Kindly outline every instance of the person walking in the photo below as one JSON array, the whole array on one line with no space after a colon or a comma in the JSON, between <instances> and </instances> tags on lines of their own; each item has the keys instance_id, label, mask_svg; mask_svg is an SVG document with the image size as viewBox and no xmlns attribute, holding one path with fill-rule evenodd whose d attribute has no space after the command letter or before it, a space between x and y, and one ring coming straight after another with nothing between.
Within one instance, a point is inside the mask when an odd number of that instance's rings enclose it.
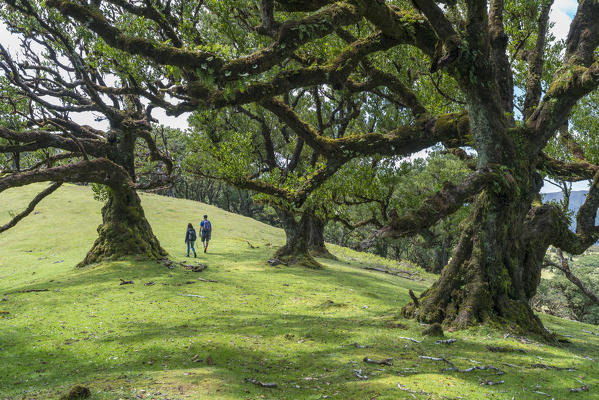
<instances>
[{"instance_id":1,"label":"person walking","mask_svg":"<svg viewBox=\"0 0 599 400\"><path fill-rule=\"evenodd\" d=\"M206 253L209 242L211 238L211 224L207 217L207 215L204 215L204 219L200 224L201 236L201 240L203 244L204 248L204 253Z\"/></svg>"},{"instance_id":2,"label":"person walking","mask_svg":"<svg viewBox=\"0 0 599 400\"><path fill-rule=\"evenodd\" d=\"M190 249L193 250L194 258L197 257L196 252L194 246L194 244L196 240L196 232L191 223L189 223L187 229L185 239L185 241L187 245L187 257L189 257L190 253Z\"/></svg>"}]
</instances>

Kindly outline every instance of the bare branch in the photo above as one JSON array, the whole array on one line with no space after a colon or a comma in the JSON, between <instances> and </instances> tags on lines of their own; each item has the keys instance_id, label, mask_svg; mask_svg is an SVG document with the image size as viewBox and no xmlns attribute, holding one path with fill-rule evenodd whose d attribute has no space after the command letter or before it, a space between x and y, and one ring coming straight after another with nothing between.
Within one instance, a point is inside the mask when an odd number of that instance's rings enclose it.
<instances>
[{"instance_id":1,"label":"bare branch","mask_svg":"<svg viewBox=\"0 0 599 400\"><path fill-rule=\"evenodd\" d=\"M58 182L51 185L47 188L34 197L25 210L20 213L12 218L7 224L0 226L0 233L1 233L13 227L20 221L34 211L35 207L39 202L59 188L63 183Z\"/></svg>"}]
</instances>

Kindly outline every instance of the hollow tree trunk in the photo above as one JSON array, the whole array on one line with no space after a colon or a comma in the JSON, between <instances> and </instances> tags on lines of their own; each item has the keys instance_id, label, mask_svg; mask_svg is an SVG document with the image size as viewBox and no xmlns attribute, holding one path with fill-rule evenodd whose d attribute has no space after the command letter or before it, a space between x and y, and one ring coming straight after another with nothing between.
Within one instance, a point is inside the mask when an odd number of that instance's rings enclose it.
<instances>
[{"instance_id":1,"label":"hollow tree trunk","mask_svg":"<svg viewBox=\"0 0 599 400\"><path fill-rule=\"evenodd\" d=\"M110 197L102 209L103 222L98 228L98 237L84 259L78 266L83 266L109 259L114 259L128 255L142 255L152 259L158 259L168 255L161 246L145 216L139 197L133 188L120 186L110 188Z\"/></svg>"},{"instance_id":2,"label":"hollow tree trunk","mask_svg":"<svg viewBox=\"0 0 599 400\"><path fill-rule=\"evenodd\" d=\"M526 331L548 336L540 320L531 310L530 301L535 294L540 280L542 259L551 241L551 235L556 234L550 227L544 225L543 213L552 213L553 207L530 208L533 198L537 195L541 182L536 175L521 176L517 187L496 193L497 187L482 192L475 200L473 210L468 219L452 258L437 282L420 296L418 302L408 304L402 311L404 315L428 323L438 322L458 329L484 322L493 322L513 327L520 331Z\"/></svg>"},{"instance_id":3,"label":"hollow tree trunk","mask_svg":"<svg viewBox=\"0 0 599 400\"><path fill-rule=\"evenodd\" d=\"M275 252L275 257L290 265L295 264L299 264L311 268L322 268L321 264L317 262L310 253L309 243L313 228L311 219L307 214L303 214L297 222L293 214L284 210L276 209L284 229L286 236L286 244Z\"/></svg>"}]
</instances>

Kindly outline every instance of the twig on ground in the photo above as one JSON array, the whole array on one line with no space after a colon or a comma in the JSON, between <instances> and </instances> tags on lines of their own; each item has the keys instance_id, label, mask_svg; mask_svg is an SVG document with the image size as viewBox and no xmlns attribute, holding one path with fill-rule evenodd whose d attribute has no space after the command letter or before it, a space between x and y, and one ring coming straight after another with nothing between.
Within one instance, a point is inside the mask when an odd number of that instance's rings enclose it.
<instances>
[{"instance_id":1,"label":"twig on ground","mask_svg":"<svg viewBox=\"0 0 599 400\"><path fill-rule=\"evenodd\" d=\"M547 365L545 364L537 363L535 364L531 364L531 368L553 369L556 370L562 370L572 372L577 370L573 367L559 367Z\"/></svg>"},{"instance_id":2,"label":"twig on ground","mask_svg":"<svg viewBox=\"0 0 599 400\"><path fill-rule=\"evenodd\" d=\"M397 384L397 385L400 390L407 392L414 398L417 399L417 398L415 395L415 394L430 395L430 393L423 391L415 391L408 388L400 383Z\"/></svg>"},{"instance_id":3,"label":"twig on ground","mask_svg":"<svg viewBox=\"0 0 599 400\"><path fill-rule=\"evenodd\" d=\"M441 370L442 372L449 371L454 371L462 373L466 373L475 370L495 370L497 375L502 375L505 373L497 367L491 365L485 366L475 366L462 370L458 369L451 361L445 358L441 357L437 357L423 356L422 355L418 358L425 359L435 361L442 361L450 365L450 368L445 368Z\"/></svg>"},{"instance_id":4,"label":"twig on ground","mask_svg":"<svg viewBox=\"0 0 599 400\"><path fill-rule=\"evenodd\" d=\"M134 281L132 280L123 280L121 277L120 279L120 284L118 285L134 284Z\"/></svg>"},{"instance_id":5,"label":"twig on ground","mask_svg":"<svg viewBox=\"0 0 599 400\"><path fill-rule=\"evenodd\" d=\"M363 348L370 348L373 346L369 345L361 345L356 342L352 343L343 345L340 346L351 346L362 349Z\"/></svg>"},{"instance_id":6,"label":"twig on ground","mask_svg":"<svg viewBox=\"0 0 599 400\"><path fill-rule=\"evenodd\" d=\"M576 392L581 392L590 390L588 385L584 385L578 388L570 388L569 391L573 393Z\"/></svg>"},{"instance_id":7,"label":"twig on ground","mask_svg":"<svg viewBox=\"0 0 599 400\"><path fill-rule=\"evenodd\" d=\"M205 298L205 296L198 295L192 294L186 294L180 293L177 295L183 296L190 297Z\"/></svg>"},{"instance_id":8,"label":"twig on ground","mask_svg":"<svg viewBox=\"0 0 599 400\"><path fill-rule=\"evenodd\" d=\"M442 340L438 340L434 343L437 344L446 344L448 345L456 342L457 340L452 338L450 339Z\"/></svg>"},{"instance_id":9,"label":"twig on ground","mask_svg":"<svg viewBox=\"0 0 599 400\"><path fill-rule=\"evenodd\" d=\"M583 329L581 330L584 332L595 336L599 336L599 333L598 333L591 331Z\"/></svg>"},{"instance_id":10,"label":"twig on ground","mask_svg":"<svg viewBox=\"0 0 599 400\"><path fill-rule=\"evenodd\" d=\"M499 346L493 346L487 345L486 347L488 351L495 352L503 352L501 353L510 352L514 352L525 353L525 350L521 349L507 347Z\"/></svg>"},{"instance_id":11,"label":"twig on ground","mask_svg":"<svg viewBox=\"0 0 599 400\"><path fill-rule=\"evenodd\" d=\"M254 384L258 386L264 387L267 388L278 388L278 385L275 383L267 383L259 381L253 378L246 378L245 381L246 382Z\"/></svg>"},{"instance_id":12,"label":"twig on ground","mask_svg":"<svg viewBox=\"0 0 599 400\"><path fill-rule=\"evenodd\" d=\"M354 372L355 376L359 378L359 379L366 380L368 379L368 376L364 374L363 373L361 369L357 370L354 370Z\"/></svg>"},{"instance_id":13,"label":"twig on ground","mask_svg":"<svg viewBox=\"0 0 599 400\"><path fill-rule=\"evenodd\" d=\"M419 356L420 359L425 359L435 361L441 361L445 362L450 365L450 367L445 369L442 369L442 371L459 371L458 369L452 362L445 358L441 357L420 356Z\"/></svg>"},{"instance_id":14,"label":"twig on ground","mask_svg":"<svg viewBox=\"0 0 599 400\"><path fill-rule=\"evenodd\" d=\"M199 281L206 282L214 282L214 283L218 282L217 280L205 279L200 277L196 279Z\"/></svg>"},{"instance_id":15,"label":"twig on ground","mask_svg":"<svg viewBox=\"0 0 599 400\"><path fill-rule=\"evenodd\" d=\"M392 362L393 358L389 358L385 359L379 361L371 359L367 357L364 357L363 361L367 363L382 365L392 366L393 364Z\"/></svg>"},{"instance_id":16,"label":"twig on ground","mask_svg":"<svg viewBox=\"0 0 599 400\"><path fill-rule=\"evenodd\" d=\"M410 280L416 280L411 276L415 274L408 271L400 270L391 270L384 267L362 267L362 269L375 271L384 273Z\"/></svg>"},{"instance_id":17,"label":"twig on ground","mask_svg":"<svg viewBox=\"0 0 599 400\"><path fill-rule=\"evenodd\" d=\"M413 338L407 337L403 337L401 336L398 338L411 341L415 343L421 343L421 342Z\"/></svg>"},{"instance_id":18,"label":"twig on ground","mask_svg":"<svg viewBox=\"0 0 599 400\"><path fill-rule=\"evenodd\" d=\"M5 295L18 293L22 293L39 292L46 292L50 290L48 289L28 289L24 290L21 290L5 293Z\"/></svg>"},{"instance_id":19,"label":"twig on ground","mask_svg":"<svg viewBox=\"0 0 599 400\"><path fill-rule=\"evenodd\" d=\"M503 384L504 382L503 380L499 381L493 381L487 380L489 381L482 381L480 384L481 386L490 385L488 386L492 385Z\"/></svg>"}]
</instances>

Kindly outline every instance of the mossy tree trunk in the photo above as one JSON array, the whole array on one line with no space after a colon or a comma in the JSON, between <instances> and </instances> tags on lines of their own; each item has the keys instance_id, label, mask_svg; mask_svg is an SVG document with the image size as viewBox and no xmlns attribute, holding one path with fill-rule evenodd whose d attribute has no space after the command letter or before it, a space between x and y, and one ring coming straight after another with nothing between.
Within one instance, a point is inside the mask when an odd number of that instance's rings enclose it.
<instances>
[{"instance_id":1,"label":"mossy tree trunk","mask_svg":"<svg viewBox=\"0 0 599 400\"><path fill-rule=\"evenodd\" d=\"M310 228L308 243L310 253L314 256L323 258L336 259L336 257L332 254L329 251L326 247L324 235L324 229L327 222L315 216L308 216L309 220Z\"/></svg>"},{"instance_id":2,"label":"mossy tree trunk","mask_svg":"<svg viewBox=\"0 0 599 400\"><path fill-rule=\"evenodd\" d=\"M109 259L115 259L129 255L138 255L152 259L164 258L168 254L161 246L145 216L140 199L133 185L136 179L134 162L135 158L135 146L136 138L135 131L129 131L125 129L114 129L112 133L111 147L108 156L110 160L123 168L127 176L126 183L107 184L109 195L108 199L102 209L102 223L98 228L98 237L82 262L77 266L83 266Z\"/></svg>"},{"instance_id":3,"label":"mossy tree trunk","mask_svg":"<svg viewBox=\"0 0 599 400\"><path fill-rule=\"evenodd\" d=\"M286 244L275 252L275 257L290 265L295 264L299 264L311 268L321 268L322 266L315 260L310 251L311 246L310 242L314 232L313 219L307 214L302 214L298 222L293 214L285 210L276 209L284 229L286 236Z\"/></svg>"},{"instance_id":4,"label":"mossy tree trunk","mask_svg":"<svg viewBox=\"0 0 599 400\"><path fill-rule=\"evenodd\" d=\"M428 323L442 323L446 326L460 329L481 323L494 323L511 326L520 331L526 331L548 336L540 320L531 310L530 301L535 294L540 280L542 263L545 252L556 236L562 235L556 229L556 208L532 203L539 200L542 178L536 171L537 158L528 152L529 143L517 141L519 133L516 129L504 129L502 134L488 135L495 130L501 130L502 121L490 121L488 112L480 111L478 120L471 120L475 140L480 141L478 168L489 168L499 173L492 179L480 187L474 201L471 213L464 223L459 242L447 266L442 270L440 278L415 301L402 308L403 315ZM476 110L470 110L470 116L477 116ZM502 138L510 137L509 146ZM510 126L505 120L502 126Z\"/></svg>"},{"instance_id":5,"label":"mossy tree trunk","mask_svg":"<svg viewBox=\"0 0 599 400\"><path fill-rule=\"evenodd\" d=\"M168 255L161 246L145 216L139 197L134 189L125 185L112 187L109 189L110 197L102 209L103 222L98 228L98 237L84 259L78 266L83 266L109 259L114 259L129 255L141 255L153 259L158 259Z\"/></svg>"}]
</instances>

